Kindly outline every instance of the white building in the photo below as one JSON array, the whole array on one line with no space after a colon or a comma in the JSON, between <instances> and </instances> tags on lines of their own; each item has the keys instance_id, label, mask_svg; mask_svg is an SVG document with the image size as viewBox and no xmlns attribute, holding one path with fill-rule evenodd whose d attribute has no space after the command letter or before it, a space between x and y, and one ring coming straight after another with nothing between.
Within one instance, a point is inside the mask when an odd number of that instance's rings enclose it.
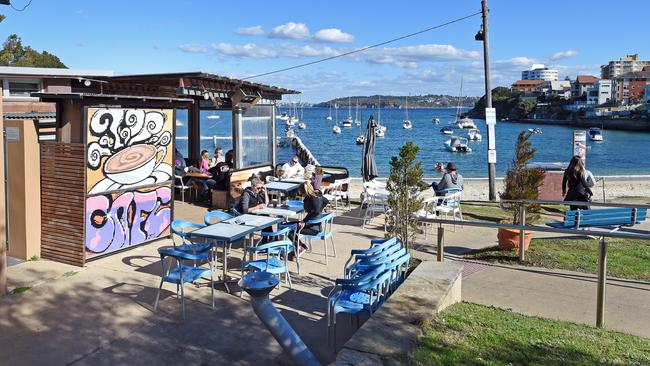
<instances>
[{"instance_id":1,"label":"white building","mask_svg":"<svg viewBox=\"0 0 650 366\"><path fill-rule=\"evenodd\" d=\"M522 80L535 80L554 81L558 81L558 72L559 71L547 68L542 64L533 64L530 70L526 70L522 71Z\"/></svg>"},{"instance_id":2,"label":"white building","mask_svg":"<svg viewBox=\"0 0 650 366\"><path fill-rule=\"evenodd\" d=\"M593 87L586 90L587 104L597 105L601 105L608 102L612 100L612 80L605 80L601 79L594 82Z\"/></svg>"},{"instance_id":3,"label":"white building","mask_svg":"<svg viewBox=\"0 0 650 366\"><path fill-rule=\"evenodd\" d=\"M630 72L642 71L643 67L650 66L650 61L644 60L639 60L638 54L629 54L624 57L619 59L618 61L614 60L605 65L601 65L601 78L606 79L614 79L614 78Z\"/></svg>"},{"instance_id":4,"label":"white building","mask_svg":"<svg viewBox=\"0 0 650 366\"><path fill-rule=\"evenodd\" d=\"M552 96L558 96L567 99L571 99L571 84L570 80L553 80L544 82L543 92L547 95Z\"/></svg>"}]
</instances>

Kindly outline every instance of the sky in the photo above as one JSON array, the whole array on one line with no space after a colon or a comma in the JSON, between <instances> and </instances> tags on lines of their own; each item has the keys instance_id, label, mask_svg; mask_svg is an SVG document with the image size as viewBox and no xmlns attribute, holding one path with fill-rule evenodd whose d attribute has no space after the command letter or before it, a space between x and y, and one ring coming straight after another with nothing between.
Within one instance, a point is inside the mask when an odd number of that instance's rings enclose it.
<instances>
[{"instance_id":1,"label":"sky","mask_svg":"<svg viewBox=\"0 0 650 366\"><path fill-rule=\"evenodd\" d=\"M56 54L70 68L107 69L119 74L200 71L238 78L243 78L320 59L381 42L441 24L480 11L480 0L432 1L339 1L214 1L122 0L104 1L60 0L34 0L23 13L1 5L0 12L8 17L0 26L2 38L16 32L28 46ZM559 70L560 78L582 74L599 75L599 65L631 53L638 53L642 59L650 59L650 44L647 40L647 16L650 12L650 0L615 1L588 0L489 0L490 16L490 55L493 86L509 85L534 63L541 63ZM281 73L252 79L256 81L302 91L301 101L317 102L350 95L458 94L462 76L464 95L479 96L484 94L483 59L482 43L473 39L482 22L479 15L450 25L357 54ZM15 7L20 8L30 0L11 0Z\"/></svg>"}]
</instances>

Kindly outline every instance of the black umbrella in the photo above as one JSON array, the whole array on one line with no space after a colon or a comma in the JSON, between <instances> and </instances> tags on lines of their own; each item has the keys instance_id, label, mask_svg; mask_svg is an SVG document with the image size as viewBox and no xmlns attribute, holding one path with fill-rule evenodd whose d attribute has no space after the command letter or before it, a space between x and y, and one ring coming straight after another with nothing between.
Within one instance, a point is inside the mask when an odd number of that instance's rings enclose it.
<instances>
[{"instance_id":1,"label":"black umbrella","mask_svg":"<svg viewBox=\"0 0 650 366\"><path fill-rule=\"evenodd\" d=\"M362 162L361 169L361 174L364 182L370 181L378 176L375 158L375 146L376 134L375 136L376 125L373 116L371 115L368 121L368 126L364 146Z\"/></svg>"}]
</instances>

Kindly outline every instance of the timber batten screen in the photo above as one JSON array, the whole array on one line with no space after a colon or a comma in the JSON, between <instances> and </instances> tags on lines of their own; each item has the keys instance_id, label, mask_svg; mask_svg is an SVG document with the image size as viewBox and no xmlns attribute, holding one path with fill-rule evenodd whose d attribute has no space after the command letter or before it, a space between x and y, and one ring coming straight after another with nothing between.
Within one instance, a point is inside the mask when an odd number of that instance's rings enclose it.
<instances>
[{"instance_id":1,"label":"timber batten screen","mask_svg":"<svg viewBox=\"0 0 650 366\"><path fill-rule=\"evenodd\" d=\"M85 189L85 145L81 143L61 143L49 141L41 143L41 254L42 258L79 266L83 266L85 261L84 248L84 211Z\"/></svg>"}]
</instances>

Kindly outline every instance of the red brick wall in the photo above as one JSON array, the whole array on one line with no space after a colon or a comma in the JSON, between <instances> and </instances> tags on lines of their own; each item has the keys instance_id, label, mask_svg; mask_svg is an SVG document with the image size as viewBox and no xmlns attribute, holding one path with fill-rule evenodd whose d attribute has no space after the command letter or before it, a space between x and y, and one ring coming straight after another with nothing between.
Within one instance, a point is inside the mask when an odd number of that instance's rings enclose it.
<instances>
[{"instance_id":1,"label":"red brick wall","mask_svg":"<svg viewBox=\"0 0 650 366\"><path fill-rule=\"evenodd\" d=\"M539 190L539 200L563 200L562 193L562 185L563 171L549 171L551 172L546 172L544 180L542 185Z\"/></svg>"}]
</instances>

